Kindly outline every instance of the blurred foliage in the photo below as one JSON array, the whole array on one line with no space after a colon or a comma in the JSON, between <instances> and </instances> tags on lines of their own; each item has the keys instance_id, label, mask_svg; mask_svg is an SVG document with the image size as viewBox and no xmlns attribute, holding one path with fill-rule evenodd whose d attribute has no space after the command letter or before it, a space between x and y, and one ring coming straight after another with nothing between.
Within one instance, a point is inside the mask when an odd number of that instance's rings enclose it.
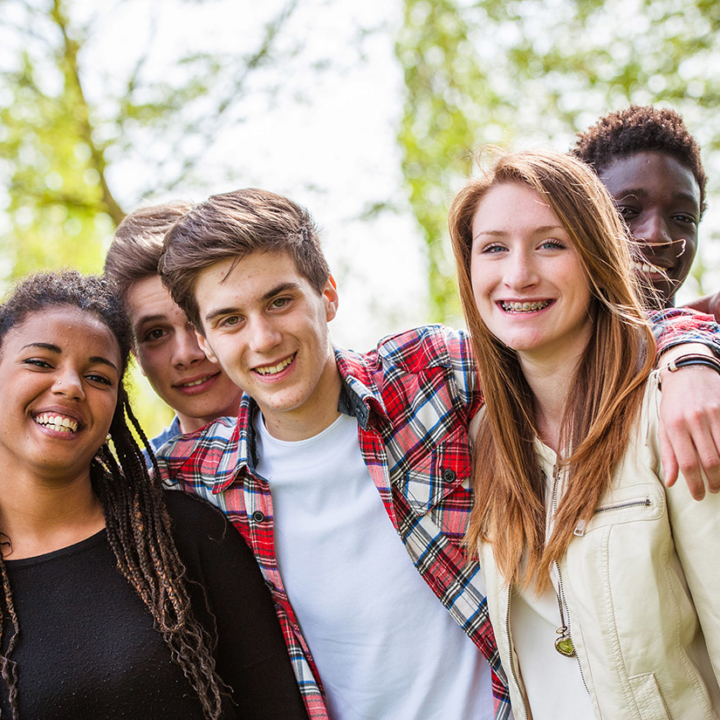
<instances>
[{"instance_id":1,"label":"blurred foliage","mask_svg":"<svg viewBox=\"0 0 720 720\"><path fill-rule=\"evenodd\" d=\"M541 143L566 151L573 143L573 133L587 128L602 114L632 104L667 104L680 112L702 147L706 166L716 164L720 142L720 78L716 71L720 57L720 3L702 0L587 0L404 0L404 23L396 42L396 53L404 71L406 93L403 118L398 137L403 155L403 170L411 203L427 245L432 312L437 321L460 314L446 224L449 201L473 168L473 151L488 143L518 148ZM695 276L701 281L702 262L695 267Z\"/></svg>"},{"instance_id":2,"label":"blurred foliage","mask_svg":"<svg viewBox=\"0 0 720 720\"><path fill-rule=\"evenodd\" d=\"M0 67L0 181L6 190L4 221L0 217L0 284L40 269L70 266L89 272L101 272L106 248L125 211L117 196L115 167L133 157L143 169L129 205L166 193L187 182L196 182L195 171L222 128L243 120L242 106L252 92L247 87L255 72L284 58L276 43L282 29L295 8L295 0L288 0L253 38L253 48L242 48L241 37L235 54L184 52L162 61L173 70L160 77L147 71L155 50L153 29L136 56L127 58L127 72L122 76L96 44L92 54L88 49L113 23L113 13L123 9L123 3L92 6L89 16L86 4L76 0L0 0L0 43L3 61ZM133 398L142 424L154 435L172 416L136 370L132 374ZM98 66L98 58L108 62L108 68Z\"/></svg>"}]
</instances>

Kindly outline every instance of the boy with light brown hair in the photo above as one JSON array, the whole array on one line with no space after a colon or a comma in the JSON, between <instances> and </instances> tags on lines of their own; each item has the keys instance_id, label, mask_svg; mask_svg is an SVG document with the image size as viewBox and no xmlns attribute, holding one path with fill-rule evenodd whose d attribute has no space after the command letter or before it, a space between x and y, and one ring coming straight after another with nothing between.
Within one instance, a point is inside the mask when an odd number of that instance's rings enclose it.
<instances>
[{"instance_id":1,"label":"boy with light brown hair","mask_svg":"<svg viewBox=\"0 0 720 720\"><path fill-rule=\"evenodd\" d=\"M184 311L174 302L162 283L158 271L158 264L163 248L163 239L167 231L193 207L191 203L176 202L141 208L130 213L118 227L106 258L105 274L117 284L125 300L131 319L134 338L134 353L141 371L160 398L176 412L173 423L150 442L155 450L176 434L194 432L216 418L236 414L241 392L217 364L208 359L198 344L195 332Z\"/></svg>"},{"instance_id":2,"label":"boy with light brown hair","mask_svg":"<svg viewBox=\"0 0 720 720\"><path fill-rule=\"evenodd\" d=\"M162 448L158 462L166 482L213 502L227 514L251 547L270 588L311 720L364 720L368 718L430 720L461 718L506 720L510 715L505 671L500 665L478 562L465 551L463 539L472 505L469 425L484 403L467 334L436 325L417 328L381 340L375 350L362 354L332 346L327 325L337 314L339 297L310 214L291 200L263 190L247 189L213 196L187 213L167 234L160 269L164 281L196 327L201 346L244 391L236 418L223 418L190 437L177 437ZM660 347L702 339L707 318L676 324L671 317L663 326ZM675 399L666 415L676 420L679 397L686 398L692 374L672 373L664 391ZM704 393L720 381L710 374L697 380Z\"/></svg>"}]
</instances>

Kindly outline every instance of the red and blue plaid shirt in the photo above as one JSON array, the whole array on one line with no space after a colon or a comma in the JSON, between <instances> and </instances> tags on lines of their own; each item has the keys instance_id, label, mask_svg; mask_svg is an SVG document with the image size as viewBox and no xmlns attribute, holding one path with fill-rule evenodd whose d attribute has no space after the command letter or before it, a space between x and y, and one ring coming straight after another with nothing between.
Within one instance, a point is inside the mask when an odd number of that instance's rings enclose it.
<instances>
[{"instance_id":1,"label":"red and blue plaid shirt","mask_svg":"<svg viewBox=\"0 0 720 720\"><path fill-rule=\"evenodd\" d=\"M489 662L491 668L496 720L510 717L509 695L489 619L478 563L465 555L461 545L474 499L470 487L471 462L467 427L482 403L468 335L439 326L427 326L384 339L375 350L364 355L336 349L337 365L343 382L339 410L357 418L361 452L389 516L419 573ZM315 720L328 718L316 667L284 588L274 552L273 506L268 481L257 475L252 419L257 405L245 394L241 401L238 418L223 418L195 433L175 438L160 450L158 458L165 480L203 497L222 509L242 534L255 555L270 588L309 715ZM681 342L712 342L717 326L709 323L709 317L671 310L660 315L657 335L661 350Z\"/></svg>"}]
</instances>

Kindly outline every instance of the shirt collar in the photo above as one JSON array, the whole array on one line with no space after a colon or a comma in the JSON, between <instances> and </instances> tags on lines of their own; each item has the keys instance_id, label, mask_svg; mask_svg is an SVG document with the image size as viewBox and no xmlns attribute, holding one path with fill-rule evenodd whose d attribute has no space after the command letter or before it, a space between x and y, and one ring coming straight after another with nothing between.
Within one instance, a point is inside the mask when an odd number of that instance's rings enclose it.
<instances>
[{"instance_id":1,"label":"shirt collar","mask_svg":"<svg viewBox=\"0 0 720 720\"><path fill-rule=\"evenodd\" d=\"M342 383L337 411L355 418L363 429L367 429L374 412L382 419L387 418L387 412L381 396L373 380L371 369L364 357L354 352L335 348L335 356ZM234 439L237 443L236 456L236 471L221 484L214 488L214 492L222 492L237 478L238 474L245 470L254 475L258 460L256 450L255 433L253 421L258 408L256 403L248 394L243 394L239 408L236 431Z\"/></svg>"}]
</instances>

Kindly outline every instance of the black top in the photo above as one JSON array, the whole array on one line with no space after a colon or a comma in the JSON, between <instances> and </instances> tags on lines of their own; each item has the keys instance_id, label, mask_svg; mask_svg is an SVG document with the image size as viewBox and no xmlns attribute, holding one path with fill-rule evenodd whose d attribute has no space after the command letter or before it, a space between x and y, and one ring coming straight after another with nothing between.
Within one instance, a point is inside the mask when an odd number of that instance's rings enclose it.
<instances>
[{"instance_id":1,"label":"black top","mask_svg":"<svg viewBox=\"0 0 720 720\"><path fill-rule=\"evenodd\" d=\"M6 562L10 584L20 626L18 641L11 657L18 664L19 712L20 720L121 720L144 718L155 720L202 720L202 711L195 693L177 665L171 661L169 649L154 627L149 611L116 567L115 559L104 530L82 542L42 556ZM253 556L239 534L214 507L177 491L165 493L178 552L187 570L188 585L193 611L200 622L212 632L214 615L218 640L216 655L218 674L231 689L236 708L226 699L223 719L284 719L307 718L270 595ZM7 685L0 676L0 706L3 718L10 717ZM4 646L12 629L6 619Z\"/></svg>"}]
</instances>

